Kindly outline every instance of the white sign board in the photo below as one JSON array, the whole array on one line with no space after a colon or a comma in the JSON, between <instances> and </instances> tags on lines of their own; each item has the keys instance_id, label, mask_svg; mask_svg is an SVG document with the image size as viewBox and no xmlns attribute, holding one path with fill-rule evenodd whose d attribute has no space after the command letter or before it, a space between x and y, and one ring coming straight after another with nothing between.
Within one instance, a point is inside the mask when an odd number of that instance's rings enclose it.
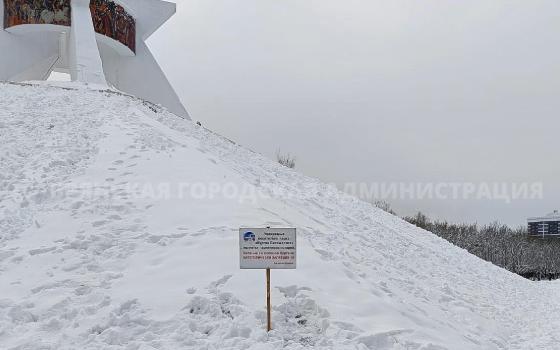
<instances>
[{"instance_id":1,"label":"white sign board","mask_svg":"<svg viewBox=\"0 0 560 350\"><path fill-rule=\"evenodd\" d=\"M241 228L239 232L240 252L240 265L241 269L296 269L296 228Z\"/></svg>"}]
</instances>

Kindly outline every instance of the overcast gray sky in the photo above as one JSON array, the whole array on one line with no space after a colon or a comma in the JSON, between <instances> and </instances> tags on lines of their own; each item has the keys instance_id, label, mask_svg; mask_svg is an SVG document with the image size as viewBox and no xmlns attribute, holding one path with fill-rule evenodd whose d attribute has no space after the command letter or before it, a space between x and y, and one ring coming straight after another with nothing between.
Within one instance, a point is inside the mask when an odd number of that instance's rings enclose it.
<instances>
[{"instance_id":1,"label":"overcast gray sky","mask_svg":"<svg viewBox=\"0 0 560 350\"><path fill-rule=\"evenodd\" d=\"M399 214L406 215L420 209L434 217L460 221L485 222L499 220L513 225L522 224L527 216L545 214L559 207L560 186L558 182L560 163L558 157L560 90L560 2L556 0L472 0L468 1L436 0L423 1L369 0L177 0L178 14L150 38L149 45L193 117L208 127L258 152L273 158L278 148L296 155L298 169L304 173L341 186L348 182L388 184L396 182L431 184L462 182L479 184L497 182L544 183L544 200L515 200L509 204L502 200L474 199L463 200L443 199L430 200L390 199Z\"/></svg>"}]
</instances>

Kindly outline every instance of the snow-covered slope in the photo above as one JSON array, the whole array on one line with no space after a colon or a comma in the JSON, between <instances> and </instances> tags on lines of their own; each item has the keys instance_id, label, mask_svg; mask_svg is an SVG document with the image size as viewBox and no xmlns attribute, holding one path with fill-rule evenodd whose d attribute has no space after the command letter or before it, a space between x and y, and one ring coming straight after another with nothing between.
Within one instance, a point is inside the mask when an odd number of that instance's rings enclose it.
<instances>
[{"instance_id":1,"label":"snow-covered slope","mask_svg":"<svg viewBox=\"0 0 560 350\"><path fill-rule=\"evenodd\" d=\"M73 84L65 86L0 84L0 349L299 349L304 347L342 349L560 349L557 331L560 322L556 283L532 283L482 261L440 239L318 181L282 167L207 130L134 98L107 91L97 91ZM239 226L297 226L298 230L298 270L272 272L274 332L265 333L264 271L239 270L237 232Z\"/></svg>"}]
</instances>

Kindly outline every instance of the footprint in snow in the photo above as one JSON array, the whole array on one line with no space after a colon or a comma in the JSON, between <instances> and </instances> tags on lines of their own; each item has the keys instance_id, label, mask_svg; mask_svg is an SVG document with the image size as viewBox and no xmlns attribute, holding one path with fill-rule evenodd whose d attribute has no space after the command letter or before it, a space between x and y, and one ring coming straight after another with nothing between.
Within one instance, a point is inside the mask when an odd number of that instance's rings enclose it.
<instances>
[{"instance_id":1,"label":"footprint in snow","mask_svg":"<svg viewBox=\"0 0 560 350\"><path fill-rule=\"evenodd\" d=\"M308 287L299 287L296 285L290 285L292 286L284 287L277 287L278 290L287 298L293 298L295 297L303 291L312 291L312 289Z\"/></svg>"},{"instance_id":2,"label":"footprint in snow","mask_svg":"<svg viewBox=\"0 0 560 350\"><path fill-rule=\"evenodd\" d=\"M334 257L332 253L321 249L315 249L316 252L320 254L322 260L329 261L335 260L334 259Z\"/></svg>"},{"instance_id":3,"label":"footprint in snow","mask_svg":"<svg viewBox=\"0 0 560 350\"><path fill-rule=\"evenodd\" d=\"M228 282L233 276L234 275L226 275L221 278L211 283L210 284L208 287L209 289L213 289L221 286Z\"/></svg>"},{"instance_id":4,"label":"footprint in snow","mask_svg":"<svg viewBox=\"0 0 560 350\"><path fill-rule=\"evenodd\" d=\"M104 225L108 222L104 220L100 220L102 221L97 221L92 223L92 226L95 227L99 227Z\"/></svg>"},{"instance_id":5,"label":"footprint in snow","mask_svg":"<svg viewBox=\"0 0 560 350\"><path fill-rule=\"evenodd\" d=\"M71 205L71 208L76 210L81 208L84 203L83 201L79 201L74 203Z\"/></svg>"}]
</instances>

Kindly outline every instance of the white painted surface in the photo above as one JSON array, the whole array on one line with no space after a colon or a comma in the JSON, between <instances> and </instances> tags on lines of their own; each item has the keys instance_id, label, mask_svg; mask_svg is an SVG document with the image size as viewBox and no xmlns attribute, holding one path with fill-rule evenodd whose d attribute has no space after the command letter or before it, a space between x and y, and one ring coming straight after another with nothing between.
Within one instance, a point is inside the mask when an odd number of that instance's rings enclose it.
<instances>
[{"instance_id":1,"label":"white painted surface","mask_svg":"<svg viewBox=\"0 0 560 350\"><path fill-rule=\"evenodd\" d=\"M93 23L89 6L90 0L72 0L72 25L71 29L69 53L70 61L70 70L73 81L103 85L107 85L103 70L103 66L97 45Z\"/></svg>"},{"instance_id":2,"label":"white painted surface","mask_svg":"<svg viewBox=\"0 0 560 350\"><path fill-rule=\"evenodd\" d=\"M170 2L158 0L117 0L133 17L137 19L137 38L143 41L147 39L171 17L176 13L176 5Z\"/></svg>"},{"instance_id":3,"label":"white painted surface","mask_svg":"<svg viewBox=\"0 0 560 350\"><path fill-rule=\"evenodd\" d=\"M49 76L53 66L55 65L58 59L58 55L54 55L35 62L25 70L17 73L18 74L14 76L9 80L19 81L42 80L46 79Z\"/></svg>"},{"instance_id":4,"label":"white painted surface","mask_svg":"<svg viewBox=\"0 0 560 350\"><path fill-rule=\"evenodd\" d=\"M0 59L0 80L19 80L32 79L41 80L47 72L42 71L43 67L41 63L53 56L57 56L57 50L56 46L57 38L57 33L41 32L37 32L24 34L14 34L0 29L0 48L1 52ZM0 19L4 17L4 8L0 5Z\"/></svg>"},{"instance_id":5,"label":"white painted surface","mask_svg":"<svg viewBox=\"0 0 560 350\"><path fill-rule=\"evenodd\" d=\"M189 115L178 96L145 43L142 41L138 41L136 47L136 56L132 57L124 57L117 54L116 52L105 45L100 45L101 56L104 63L105 76L108 82L116 88L120 90L131 94L138 97L161 105L165 107L175 114L185 118L190 119Z\"/></svg>"}]
</instances>

